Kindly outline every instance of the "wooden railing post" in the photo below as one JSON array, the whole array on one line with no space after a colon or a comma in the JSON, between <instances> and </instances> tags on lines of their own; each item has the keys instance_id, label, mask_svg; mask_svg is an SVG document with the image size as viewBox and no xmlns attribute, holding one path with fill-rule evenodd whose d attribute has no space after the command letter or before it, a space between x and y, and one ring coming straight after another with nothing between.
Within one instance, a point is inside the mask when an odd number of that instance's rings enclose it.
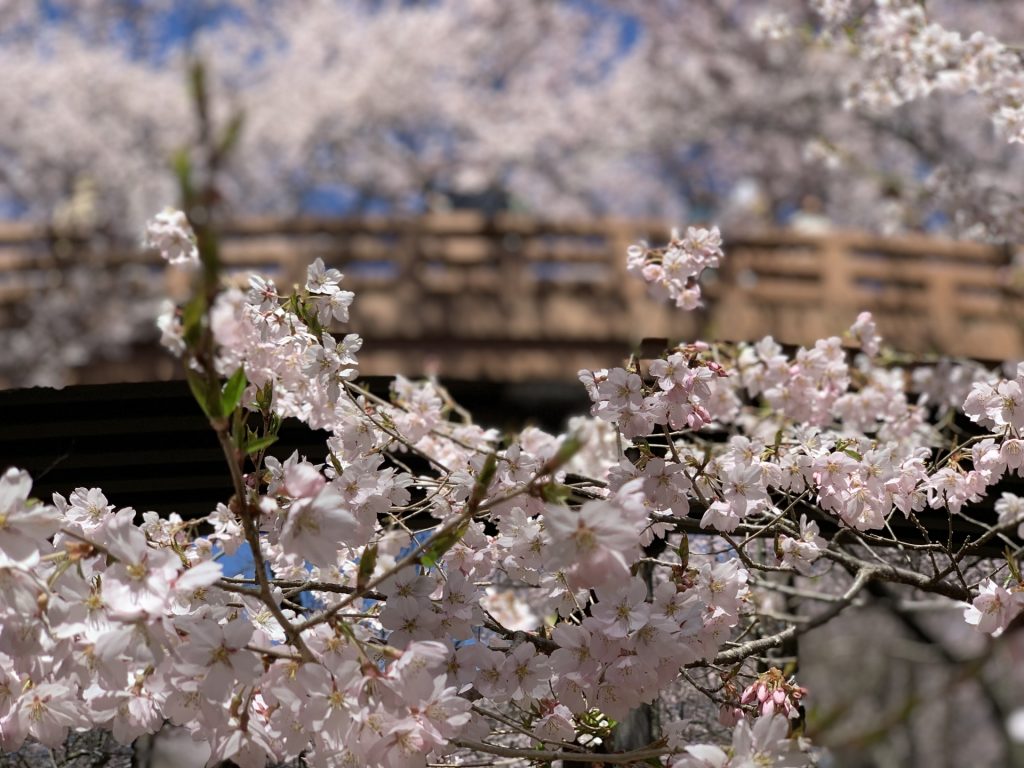
<instances>
[{"instance_id":1,"label":"wooden railing post","mask_svg":"<svg viewBox=\"0 0 1024 768\"><path fill-rule=\"evenodd\" d=\"M951 352L961 347L958 337L962 331L962 320L956 309L956 277L950 270L938 268L928 271L927 290L927 301L930 330L929 336L936 351Z\"/></svg>"},{"instance_id":2,"label":"wooden railing post","mask_svg":"<svg viewBox=\"0 0 1024 768\"><path fill-rule=\"evenodd\" d=\"M423 332L428 307L423 306L429 301L435 301L435 296L428 299L423 288L423 280L420 273L425 269L425 265L419 264L420 256L421 223L416 220L410 220L400 225L398 244L394 255L397 266L393 294L399 303L399 314L403 326L398 331L398 335L407 338L414 335L413 330ZM430 331L437 332L434 327Z\"/></svg>"},{"instance_id":3,"label":"wooden railing post","mask_svg":"<svg viewBox=\"0 0 1024 768\"><path fill-rule=\"evenodd\" d=\"M530 265L527 260L522 245L522 236L518 233L513 233L501 218L491 218L488 222L488 228L485 234L488 239L492 258L496 260L501 282L498 306L503 314L503 325L512 338L517 339L542 336L546 331L538 321L537 281L530 273Z\"/></svg>"},{"instance_id":4,"label":"wooden railing post","mask_svg":"<svg viewBox=\"0 0 1024 768\"><path fill-rule=\"evenodd\" d=\"M817 240L820 251L821 277L821 293L819 307L819 314L825 321L825 333L838 333L855 320L855 314L860 310L855 305L855 288L851 262L850 243L842 234L830 233Z\"/></svg>"}]
</instances>

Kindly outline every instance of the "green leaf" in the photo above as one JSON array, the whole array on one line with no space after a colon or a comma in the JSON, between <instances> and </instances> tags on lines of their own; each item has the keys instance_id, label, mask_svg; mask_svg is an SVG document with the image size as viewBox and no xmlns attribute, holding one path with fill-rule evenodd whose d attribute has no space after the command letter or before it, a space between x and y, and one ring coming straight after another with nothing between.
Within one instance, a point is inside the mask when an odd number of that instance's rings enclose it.
<instances>
[{"instance_id":1,"label":"green leaf","mask_svg":"<svg viewBox=\"0 0 1024 768\"><path fill-rule=\"evenodd\" d=\"M689 562L689 545L687 533L683 533L682 536L679 547L677 549L677 553L680 558L681 566L684 570L688 568Z\"/></svg>"},{"instance_id":2,"label":"green leaf","mask_svg":"<svg viewBox=\"0 0 1024 768\"><path fill-rule=\"evenodd\" d=\"M843 452L850 457L858 461L863 461L863 456L855 450L849 448L845 448Z\"/></svg>"},{"instance_id":3,"label":"green leaf","mask_svg":"<svg viewBox=\"0 0 1024 768\"><path fill-rule=\"evenodd\" d=\"M487 456L477 477L469 499L467 503L469 509L475 511L485 496L495 476L497 467L497 457L496 453L492 453Z\"/></svg>"},{"instance_id":4,"label":"green leaf","mask_svg":"<svg viewBox=\"0 0 1024 768\"><path fill-rule=\"evenodd\" d=\"M1004 556L1008 565L1010 572L1018 584L1024 583L1021 573L1019 565L1013 551L1009 545L1004 546Z\"/></svg>"},{"instance_id":5,"label":"green leaf","mask_svg":"<svg viewBox=\"0 0 1024 768\"><path fill-rule=\"evenodd\" d=\"M257 393L256 403L258 408L261 412L265 412L269 411L273 400L273 380L268 380L264 387L260 388Z\"/></svg>"},{"instance_id":6,"label":"green leaf","mask_svg":"<svg viewBox=\"0 0 1024 768\"><path fill-rule=\"evenodd\" d=\"M219 418L223 415L220 410L221 401L219 392L216 383L212 387L209 380L191 369L187 369L186 374L187 380L194 397L208 419L213 420Z\"/></svg>"},{"instance_id":7,"label":"green leaf","mask_svg":"<svg viewBox=\"0 0 1024 768\"><path fill-rule=\"evenodd\" d=\"M565 485L553 482L545 483L541 488L541 494L543 499L548 502L555 504L563 504L572 496L572 489Z\"/></svg>"},{"instance_id":8,"label":"green leaf","mask_svg":"<svg viewBox=\"0 0 1024 768\"><path fill-rule=\"evenodd\" d=\"M583 445L582 439L577 434L572 434L567 436L562 442L555 454L546 463L543 468L541 474L548 474L555 471L570 461L579 451Z\"/></svg>"},{"instance_id":9,"label":"green leaf","mask_svg":"<svg viewBox=\"0 0 1024 768\"><path fill-rule=\"evenodd\" d=\"M223 386L220 400L221 412L224 415L232 413L238 407L247 384L246 376L244 371L244 367L239 367L238 369Z\"/></svg>"},{"instance_id":10,"label":"green leaf","mask_svg":"<svg viewBox=\"0 0 1024 768\"><path fill-rule=\"evenodd\" d=\"M189 78L190 94L195 102L201 105L205 105L208 99L206 69L201 61L197 59L192 61L189 71Z\"/></svg>"},{"instance_id":11,"label":"green leaf","mask_svg":"<svg viewBox=\"0 0 1024 768\"><path fill-rule=\"evenodd\" d=\"M419 557L420 564L426 568L431 568L436 566L446 552L462 539L468 529L468 520L455 528L448 531L437 534L430 540L429 545Z\"/></svg>"},{"instance_id":12,"label":"green leaf","mask_svg":"<svg viewBox=\"0 0 1024 768\"><path fill-rule=\"evenodd\" d=\"M231 435L236 450L240 451L247 438L246 434L247 430L245 426L245 418L244 418L242 409L238 409L233 412L232 417Z\"/></svg>"},{"instance_id":13,"label":"green leaf","mask_svg":"<svg viewBox=\"0 0 1024 768\"><path fill-rule=\"evenodd\" d=\"M481 488L485 493L493 480L496 473L497 465L497 456L494 452L488 455L483 464L477 479L477 486Z\"/></svg>"},{"instance_id":14,"label":"green leaf","mask_svg":"<svg viewBox=\"0 0 1024 768\"><path fill-rule=\"evenodd\" d=\"M220 280L220 263L218 238L213 228L208 225L196 226L197 244L203 269L203 277L206 293L215 293L219 290Z\"/></svg>"},{"instance_id":15,"label":"green leaf","mask_svg":"<svg viewBox=\"0 0 1024 768\"><path fill-rule=\"evenodd\" d=\"M185 306L182 313L183 338L188 348L193 348L199 340L202 332L202 323L206 310L206 300L202 294L196 294Z\"/></svg>"},{"instance_id":16,"label":"green leaf","mask_svg":"<svg viewBox=\"0 0 1024 768\"><path fill-rule=\"evenodd\" d=\"M266 435L262 437L256 437L247 441L245 447L245 452L248 454L252 454L266 448L275 443L279 438L275 435Z\"/></svg>"},{"instance_id":17,"label":"green leaf","mask_svg":"<svg viewBox=\"0 0 1024 768\"><path fill-rule=\"evenodd\" d=\"M218 154L222 157L226 155L237 145L245 120L245 116L243 111L238 111L233 114L226 127L218 145L217 150Z\"/></svg>"},{"instance_id":18,"label":"green leaf","mask_svg":"<svg viewBox=\"0 0 1024 768\"><path fill-rule=\"evenodd\" d=\"M194 194L192 187L192 166L188 150L186 149L180 149L173 154L171 161L171 165L179 184L183 205L187 208Z\"/></svg>"},{"instance_id":19,"label":"green leaf","mask_svg":"<svg viewBox=\"0 0 1024 768\"><path fill-rule=\"evenodd\" d=\"M357 590L362 591L369 582L377 562L378 545L375 543L365 548L359 562L357 574L357 582L356 586Z\"/></svg>"},{"instance_id":20,"label":"green leaf","mask_svg":"<svg viewBox=\"0 0 1024 768\"><path fill-rule=\"evenodd\" d=\"M333 453L329 453L328 458L332 466L335 470L338 476L342 475L344 470L337 456Z\"/></svg>"}]
</instances>

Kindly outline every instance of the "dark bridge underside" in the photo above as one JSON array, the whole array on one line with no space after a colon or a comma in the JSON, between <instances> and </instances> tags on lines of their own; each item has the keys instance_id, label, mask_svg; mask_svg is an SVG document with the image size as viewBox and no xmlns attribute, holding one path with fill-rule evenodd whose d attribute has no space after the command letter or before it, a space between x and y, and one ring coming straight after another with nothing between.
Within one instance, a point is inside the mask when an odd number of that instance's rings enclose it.
<instances>
[{"instance_id":1,"label":"dark bridge underside","mask_svg":"<svg viewBox=\"0 0 1024 768\"><path fill-rule=\"evenodd\" d=\"M77 487L101 487L112 504L165 514L176 512L187 518L205 515L232 494L230 480L217 439L183 381L77 386L59 390L40 388L0 392L0 471L11 465L28 470L33 478L33 495L47 501L55 491L66 495ZM456 401L465 406L480 423L508 431L531 424L554 431L560 430L569 416L586 412L589 403L582 385L572 383L486 384L457 382L444 382ZM316 462L325 460L325 433L316 433L294 420L288 420L270 453L283 459L296 450ZM360 383L386 398L390 378L362 379Z\"/></svg>"},{"instance_id":2,"label":"dark bridge underside","mask_svg":"<svg viewBox=\"0 0 1024 768\"><path fill-rule=\"evenodd\" d=\"M11 465L28 470L33 478L33 495L47 501L55 491L67 495L77 487L101 487L113 505L166 514L176 512L186 519L205 515L231 495L230 480L216 439L183 381L78 386L57 390L41 388L0 392L0 471ZM586 413L589 403L581 385L562 382L504 384L454 381L444 383L455 399L472 413L479 423L509 431L531 424L553 431L561 430L570 416ZM296 451L317 463L325 458L324 436L292 420L283 426L280 439L269 452L282 459ZM1004 479L982 503L965 507L964 512L979 521L992 522L997 518L993 505L1003 491L1024 495L1024 479ZM946 510L928 510L920 515L932 541L946 542L950 523ZM889 522L897 536L908 542L924 541L918 529L897 512ZM954 515L954 546L978 535L978 527ZM381 377L361 380L373 391L386 397L390 379ZM995 540L975 554L998 555L1003 551L1003 544Z\"/></svg>"}]
</instances>

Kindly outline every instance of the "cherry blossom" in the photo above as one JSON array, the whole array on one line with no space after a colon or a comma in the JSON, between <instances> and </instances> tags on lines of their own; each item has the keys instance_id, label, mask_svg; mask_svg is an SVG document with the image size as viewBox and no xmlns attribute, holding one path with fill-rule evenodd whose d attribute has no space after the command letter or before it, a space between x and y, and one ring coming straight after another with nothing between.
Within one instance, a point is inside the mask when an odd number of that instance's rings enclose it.
<instances>
[{"instance_id":1,"label":"cherry blossom","mask_svg":"<svg viewBox=\"0 0 1024 768\"><path fill-rule=\"evenodd\" d=\"M673 230L670 242L662 249L653 249L643 246L633 246L629 249L628 258L629 270L639 274L648 282L651 295L657 299L670 298L680 309L691 310L699 306L701 297L698 280L705 269L718 267L722 258L721 235L717 228L709 229L690 227L682 237L677 230Z\"/></svg>"},{"instance_id":2,"label":"cherry blossom","mask_svg":"<svg viewBox=\"0 0 1024 768\"><path fill-rule=\"evenodd\" d=\"M1024 608L1024 599L1020 590L1010 591L989 578L982 584L978 595L964 611L964 620L969 624L977 626L978 630L995 636L999 636Z\"/></svg>"},{"instance_id":3,"label":"cherry blossom","mask_svg":"<svg viewBox=\"0 0 1024 768\"><path fill-rule=\"evenodd\" d=\"M811 565L821 556L821 551L826 545L826 540L819 535L819 526L813 521L808 521L806 514L800 517L800 529L798 537L781 536L779 546L782 553L782 563L805 575L809 575L812 571Z\"/></svg>"},{"instance_id":4,"label":"cherry blossom","mask_svg":"<svg viewBox=\"0 0 1024 768\"><path fill-rule=\"evenodd\" d=\"M31 479L28 473L9 467L0 478L0 551L6 560L23 563L25 568L38 562L39 550L48 548L48 540L57 530L61 519L55 508L39 505L31 506L27 503L31 485Z\"/></svg>"},{"instance_id":5,"label":"cherry blossom","mask_svg":"<svg viewBox=\"0 0 1024 768\"><path fill-rule=\"evenodd\" d=\"M146 227L145 246L159 251L161 257L171 264L195 266L199 264L199 251L197 247L195 235L184 213L178 210L167 209L149 221Z\"/></svg>"}]
</instances>

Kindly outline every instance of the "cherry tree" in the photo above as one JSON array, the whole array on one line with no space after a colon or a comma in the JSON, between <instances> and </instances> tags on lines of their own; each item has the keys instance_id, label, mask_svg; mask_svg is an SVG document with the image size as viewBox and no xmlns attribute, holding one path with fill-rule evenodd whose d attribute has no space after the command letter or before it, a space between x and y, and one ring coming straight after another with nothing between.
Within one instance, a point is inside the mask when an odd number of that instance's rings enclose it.
<instances>
[{"instance_id":1,"label":"cherry tree","mask_svg":"<svg viewBox=\"0 0 1024 768\"><path fill-rule=\"evenodd\" d=\"M817 751L802 735L802 705L816 694L801 683L793 642L843 614L875 587L901 599L927 595L959 609L966 625L995 638L1008 632L1024 607L1019 541L1024 504L1005 484L1024 467L1024 367L991 371L977 365L905 366L885 349L869 313L860 315L847 334L788 351L770 339L732 345L685 341L615 369L579 372L593 409L558 436L532 427L505 436L473 422L437 382L396 379L386 400L357 383L361 338L346 327L353 297L339 271L317 261L293 294L254 274L246 291L221 282L217 230L237 148L244 151L238 119L208 102L204 69L193 69L199 158L181 155L176 167L184 212L165 210L146 227L147 244L194 274L191 298L159 318L164 344L181 359L191 390L219 441L234 491L203 519L187 521L113 506L100 488L79 488L45 501L32 498L32 477L13 466L0 475L0 572L7 597L0 610L0 747L14 751L28 739L55 746L74 731L100 726L124 744L173 722L209 745L211 760L252 767L299 757L314 765L424 766L486 755L532 762L646 763L692 768L813 764ZM894 80L894 103L946 88L978 90L987 118L1016 140L1009 102L1016 61L987 37L969 43L924 27L905 6L878 4L864 12L858 61ZM725 259L718 229L693 226L661 245L637 244L624 256L655 297L689 310L700 303L700 274ZM616 746L617 723L660 698L683 696L714 717L669 719L644 743ZM271 454L283 418L328 432L325 462ZM990 51L1006 83L937 76L971 66L977 49ZM253 575L227 576L219 560L245 546L252 553ZM919 35L939 40L949 59L937 66L927 46L881 44ZM847 3L827 3L822 36L849 20Z\"/></svg>"},{"instance_id":2,"label":"cherry tree","mask_svg":"<svg viewBox=\"0 0 1024 768\"><path fill-rule=\"evenodd\" d=\"M998 636L1024 608L1017 546L1007 536L1021 526L1024 502L1008 493L996 503L997 520L978 519L971 506L996 492L1001 479L1024 466L1024 368L1007 377L971 368L958 389L889 364L869 314L860 316L848 335L787 353L770 339L731 347L685 344L619 369L580 372L593 402L592 414L558 436L531 427L507 438L463 419L440 384L396 379L387 401L355 383L360 338L338 334L353 299L339 272L316 261L299 293L287 297L269 280L253 275L248 292L220 286L213 226L169 210L152 221L148 240L171 261L193 265L194 297L162 322L166 345L183 356L190 387L220 441L235 493L203 520L163 519L110 505L100 488L81 488L46 503L31 499L31 477L12 467L0 478L0 562L8 595L0 633L5 695L0 734L5 749L17 749L27 737L54 746L73 730L101 725L125 743L170 721L209 743L211 760L256 766L300 756L313 765L416 766L481 753L533 761L598 759L622 765L656 758L674 766L808 765L814 749L798 735L803 699L815 695L774 662L778 648L843 613L873 582L960 602L966 623ZM637 246L629 254L631 266L656 294L692 307L701 271L723 258L717 231L691 228L662 247ZM636 708L679 689L692 691L733 730L729 746L697 742L690 720L668 721L650 743L610 750L614 725ZM328 432L326 464L267 453L285 417ZM224 576L218 558L248 545L256 565L251 577ZM799 615L782 618L764 608L771 593L800 595ZM949 515L949 536L929 536L929 509ZM1002 562L976 559L1001 540L1009 544ZM975 425L968 436L947 415L958 413ZM912 522L916 535L893 533L897 518Z\"/></svg>"}]
</instances>

